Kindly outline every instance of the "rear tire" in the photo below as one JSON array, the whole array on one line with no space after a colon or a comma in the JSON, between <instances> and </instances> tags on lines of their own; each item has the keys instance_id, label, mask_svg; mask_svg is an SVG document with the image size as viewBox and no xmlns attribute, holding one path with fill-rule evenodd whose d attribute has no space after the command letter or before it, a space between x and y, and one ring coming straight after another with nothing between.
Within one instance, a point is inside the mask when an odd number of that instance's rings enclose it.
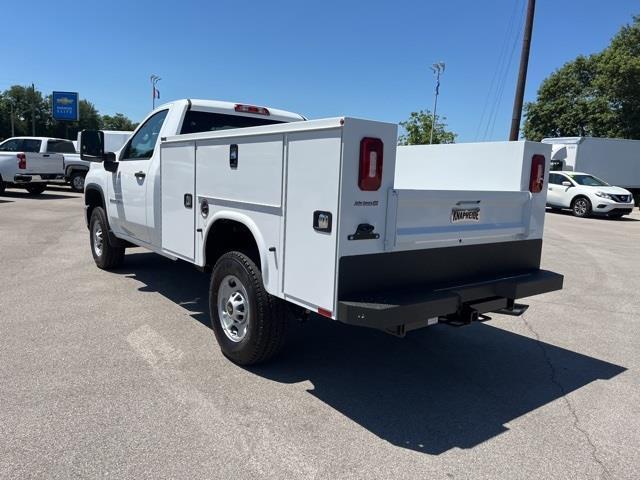
<instances>
[{"instance_id":1,"label":"rear tire","mask_svg":"<svg viewBox=\"0 0 640 480\"><path fill-rule=\"evenodd\" d=\"M95 262L98 268L106 270L112 269L121 265L124 260L125 248L113 246L110 240L108 223L106 215L102 207L95 207L92 212L90 222L90 242L92 254Z\"/></svg>"},{"instance_id":2,"label":"rear tire","mask_svg":"<svg viewBox=\"0 0 640 480\"><path fill-rule=\"evenodd\" d=\"M74 171L71 175L69 182L71 189L75 192L80 193L84 192L84 185L86 173L79 171Z\"/></svg>"},{"instance_id":3,"label":"rear tire","mask_svg":"<svg viewBox=\"0 0 640 480\"><path fill-rule=\"evenodd\" d=\"M2 179L0 176L0 195L4 194L4 193L6 189L6 184Z\"/></svg>"},{"instance_id":4,"label":"rear tire","mask_svg":"<svg viewBox=\"0 0 640 480\"><path fill-rule=\"evenodd\" d=\"M578 197L572 201L572 207L573 215L577 217L585 218L590 216L592 209L591 203L588 198L584 197Z\"/></svg>"},{"instance_id":5,"label":"rear tire","mask_svg":"<svg viewBox=\"0 0 640 480\"><path fill-rule=\"evenodd\" d=\"M25 188L29 194L33 195L37 195L41 194L46 190L47 186L45 183L36 183L26 186Z\"/></svg>"},{"instance_id":6,"label":"rear tire","mask_svg":"<svg viewBox=\"0 0 640 480\"><path fill-rule=\"evenodd\" d=\"M236 251L231 251L221 256L215 264L211 278L209 298L210 315L212 326L222 353L234 363L245 366L261 363L273 358L281 349L285 342L287 318L283 300L266 293L260 269L246 254Z\"/></svg>"}]
</instances>

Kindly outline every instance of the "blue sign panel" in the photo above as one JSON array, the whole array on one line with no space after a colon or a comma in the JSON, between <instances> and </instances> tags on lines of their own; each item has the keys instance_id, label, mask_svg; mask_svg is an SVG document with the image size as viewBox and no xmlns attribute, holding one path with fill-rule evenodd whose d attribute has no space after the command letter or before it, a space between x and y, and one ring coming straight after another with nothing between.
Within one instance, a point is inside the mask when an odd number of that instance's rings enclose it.
<instances>
[{"instance_id":1,"label":"blue sign panel","mask_svg":"<svg viewBox=\"0 0 640 480\"><path fill-rule=\"evenodd\" d=\"M52 92L52 116L54 120L65 121L79 121L79 110L78 106L79 100L79 94L76 92Z\"/></svg>"}]
</instances>

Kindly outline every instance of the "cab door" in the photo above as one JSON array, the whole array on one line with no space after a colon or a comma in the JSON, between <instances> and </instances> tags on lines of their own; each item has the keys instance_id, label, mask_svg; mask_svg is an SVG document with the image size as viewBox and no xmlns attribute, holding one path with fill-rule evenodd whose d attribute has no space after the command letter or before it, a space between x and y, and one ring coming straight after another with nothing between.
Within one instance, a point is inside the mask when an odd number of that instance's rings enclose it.
<instances>
[{"instance_id":1,"label":"cab door","mask_svg":"<svg viewBox=\"0 0 640 480\"><path fill-rule=\"evenodd\" d=\"M112 228L145 243L150 243L150 233L147 218L147 191L148 185L153 183L153 177L150 173L150 168L156 155L159 155L158 140L168 110L162 110L149 117L133 136L121 152L116 171L112 173L112 180L109 211L110 223Z\"/></svg>"}]
</instances>

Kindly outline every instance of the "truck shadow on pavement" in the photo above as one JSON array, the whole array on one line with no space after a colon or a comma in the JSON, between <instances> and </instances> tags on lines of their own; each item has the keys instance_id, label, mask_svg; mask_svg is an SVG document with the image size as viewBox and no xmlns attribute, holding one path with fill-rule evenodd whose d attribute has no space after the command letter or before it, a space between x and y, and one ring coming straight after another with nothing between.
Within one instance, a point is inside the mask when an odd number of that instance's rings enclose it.
<instances>
[{"instance_id":1,"label":"truck shadow on pavement","mask_svg":"<svg viewBox=\"0 0 640 480\"><path fill-rule=\"evenodd\" d=\"M62 195L54 193L50 193L47 188L43 193L37 195L33 195L25 191L15 190L6 190L1 196L0 194L0 198L4 199L9 198L21 199L38 200L51 200L70 199L75 198L79 195Z\"/></svg>"},{"instance_id":2,"label":"truck shadow on pavement","mask_svg":"<svg viewBox=\"0 0 640 480\"><path fill-rule=\"evenodd\" d=\"M380 438L400 447L433 455L441 454L453 448L472 448L508 430L509 423L597 380L608 380L625 371L623 367L482 323L460 328L441 325L410 333L404 340L374 330L352 327L315 316L303 324L294 322L290 325L288 345L273 363L246 369L264 378L286 384L308 381L314 385L309 393ZM207 296L209 276L182 262L173 262L150 253L128 255L122 271L146 285L139 290L157 292L188 310L193 318L210 327ZM512 318L513 323L523 323L522 318ZM533 308L528 314L529 319L536 315ZM569 417L567 428L573 423Z\"/></svg>"}]
</instances>

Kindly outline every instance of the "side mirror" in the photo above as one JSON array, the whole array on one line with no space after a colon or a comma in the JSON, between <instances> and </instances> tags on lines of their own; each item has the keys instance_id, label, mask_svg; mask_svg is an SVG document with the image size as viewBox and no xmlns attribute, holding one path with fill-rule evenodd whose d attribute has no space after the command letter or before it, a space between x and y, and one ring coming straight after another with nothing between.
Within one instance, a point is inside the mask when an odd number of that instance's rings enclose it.
<instances>
[{"instance_id":1,"label":"side mirror","mask_svg":"<svg viewBox=\"0 0 640 480\"><path fill-rule=\"evenodd\" d=\"M563 181L562 184L563 186L568 187L572 187L572 183L568 181Z\"/></svg>"},{"instance_id":2,"label":"side mirror","mask_svg":"<svg viewBox=\"0 0 640 480\"><path fill-rule=\"evenodd\" d=\"M102 162L104 159L104 132L97 130L83 130L80 134L80 143L79 147L81 159L96 162Z\"/></svg>"}]
</instances>

